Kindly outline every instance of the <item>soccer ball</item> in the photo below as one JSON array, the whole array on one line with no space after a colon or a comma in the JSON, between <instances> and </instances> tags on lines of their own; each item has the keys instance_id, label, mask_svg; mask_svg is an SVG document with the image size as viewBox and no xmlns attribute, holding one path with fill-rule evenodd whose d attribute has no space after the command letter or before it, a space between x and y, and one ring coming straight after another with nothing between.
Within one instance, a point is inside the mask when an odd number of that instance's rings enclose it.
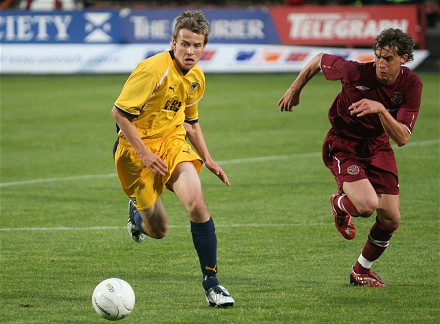
<instances>
[{"instance_id":1,"label":"soccer ball","mask_svg":"<svg viewBox=\"0 0 440 324\"><path fill-rule=\"evenodd\" d=\"M133 310L135 302L135 295L131 286L124 280L117 278L109 278L98 284L94 290L92 296L92 305L98 315L108 320L119 320L129 315Z\"/></svg>"}]
</instances>

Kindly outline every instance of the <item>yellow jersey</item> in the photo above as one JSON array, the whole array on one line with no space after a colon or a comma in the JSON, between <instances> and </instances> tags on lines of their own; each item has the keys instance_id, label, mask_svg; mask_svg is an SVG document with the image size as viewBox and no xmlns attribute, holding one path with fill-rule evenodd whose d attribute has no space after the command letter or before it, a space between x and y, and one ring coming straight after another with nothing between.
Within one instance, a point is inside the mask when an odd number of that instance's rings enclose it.
<instances>
[{"instance_id":1,"label":"yellow jersey","mask_svg":"<svg viewBox=\"0 0 440 324\"><path fill-rule=\"evenodd\" d=\"M159 138L167 134L177 126L182 125L184 121L198 121L198 102L202 99L205 89L205 77L201 68L197 65L188 71L182 71L178 66L171 51L167 51L155 55L140 62L130 75L115 103L117 108L134 117L133 121L142 139Z\"/></svg>"}]
</instances>

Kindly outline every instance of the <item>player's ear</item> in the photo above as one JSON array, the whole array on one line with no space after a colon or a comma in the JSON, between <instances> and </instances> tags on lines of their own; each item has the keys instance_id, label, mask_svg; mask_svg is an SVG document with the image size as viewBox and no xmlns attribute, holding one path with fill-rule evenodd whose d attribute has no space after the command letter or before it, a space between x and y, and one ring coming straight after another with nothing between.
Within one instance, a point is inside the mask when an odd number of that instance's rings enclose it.
<instances>
[{"instance_id":1,"label":"player's ear","mask_svg":"<svg viewBox=\"0 0 440 324\"><path fill-rule=\"evenodd\" d=\"M404 65L408 60L408 56L409 58L408 54L404 54L404 55L400 57L401 65Z\"/></svg>"}]
</instances>

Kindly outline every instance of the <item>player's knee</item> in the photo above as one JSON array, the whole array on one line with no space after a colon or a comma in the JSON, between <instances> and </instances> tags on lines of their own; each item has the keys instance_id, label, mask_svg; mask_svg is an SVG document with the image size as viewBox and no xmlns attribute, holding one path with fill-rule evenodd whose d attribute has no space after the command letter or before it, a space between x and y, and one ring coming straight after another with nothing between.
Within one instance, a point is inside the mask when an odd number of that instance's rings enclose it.
<instances>
[{"instance_id":1,"label":"player's knee","mask_svg":"<svg viewBox=\"0 0 440 324\"><path fill-rule=\"evenodd\" d=\"M395 231L399 227L401 218L399 213L386 213L385 211L378 209L378 220L381 225L391 231Z\"/></svg>"},{"instance_id":2,"label":"player's knee","mask_svg":"<svg viewBox=\"0 0 440 324\"><path fill-rule=\"evenodd\" d=\"M359 212L360 216L363 217L367 218L373 215L378 206L378 201L374 199L368 200L369 199L365 199L357 206L356 207Z\"/></svg>"},{"instance_id":3,"label":"player's knee","mask_svg":"<svg viewBox=\"0 0 440 324\"><path fill-rule=\"evenodd\" d=\"M364 209L359 211L360 215L360 217L367 218L371 217L373 215L374 211L374 209Z\"/></svg>"},{"instance_id":4,"label":"player's knee","mask_svg":"<svg viewBox=\"0 0 440 324\"><path fill-rule=\"evenodd\" d=\"M360 215L362 217L369 217L374 214L374 213L379 206L379 199L375 196L369 196L371 197L367 197L363 198L357 207Z\"/></svg>"},{"instance_id":5,"label":"player's knee","mask_svg":"<svg viewBox=\"0 0 440 324\"><path fill-rule=\"evenodd\" d=\"M148 236L154 239L161 239L165 237L167 233L167 226L163 224L159 226L150 227L145 231Z\"/></svg>"},{"instance_id":6,"label":"player's knee","mask_svg":"<svg viewBox=\"0 0 440 324\"><path fill-rule=\"evenodd\" d=\"M205 219L206 217L205 215L209 215L209 213L206 205L203 199L197 199L199 200L194 200L191 204L187 206L187 211L189 216L192 221L199 222L203 222L209 220L209 218L209 216L207 216L208 218L208 219Z\"/></svg>"},{"instance_id":7,"label":"player's knee","mask_svg":"<svg viewBox=\"0 0 440 324\"><path fill-rule=\"evenodd\" d=\"M155 233L154 237L153 235L152 238L157 239L161 239L165 237L166 235L166 233Z\"/></svg>"},{"instance_id":8,"label":"player's knee","mask_svg":"<svg viewBox=\"0 0 440 324\"><path fill-rule=\"evenodd\" d=\"M161 239L165 237L166 235L166 229L164 230L156 229L147 234L149 236L152 238L157 239Z\"/></svg>"}]
</instances>

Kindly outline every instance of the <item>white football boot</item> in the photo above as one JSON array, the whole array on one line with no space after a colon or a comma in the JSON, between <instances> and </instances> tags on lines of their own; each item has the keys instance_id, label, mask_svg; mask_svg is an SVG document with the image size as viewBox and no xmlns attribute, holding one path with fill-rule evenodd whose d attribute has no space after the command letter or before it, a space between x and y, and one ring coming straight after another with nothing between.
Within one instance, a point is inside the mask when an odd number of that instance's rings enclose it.
<instances>
[{"instance_id":1,"label":"white football boot","mask_svg":"<svg viewBox=\"0 0 440 324\"><path fill-rule=\"evenodd\" d=\"M229 293L224 287L220 285L217 285L210 288L206 291L206 300L210 307L229 307L234 305L234 300Z\"/></svg>"}]
</instances>

